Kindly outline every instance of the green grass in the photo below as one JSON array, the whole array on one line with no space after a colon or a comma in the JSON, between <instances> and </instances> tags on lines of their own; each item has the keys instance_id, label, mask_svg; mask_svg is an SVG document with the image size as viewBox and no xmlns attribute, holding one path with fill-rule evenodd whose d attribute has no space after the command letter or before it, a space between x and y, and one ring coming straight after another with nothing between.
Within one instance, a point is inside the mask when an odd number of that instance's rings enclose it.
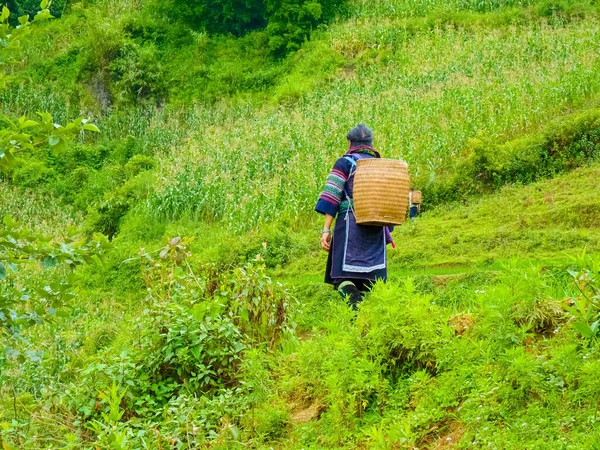
<instances>
[{"instance_id":1,"label":"green grass","mask_svg":"<svg viewBox=\"0 0 600 450\"><path fill-rule=\"evenodd\" d=\"M71 207L62 203L58 198L46 192L19 189L6 183L0 183L0 213L2 217L7 214L30 230L48 236L67 236L67 228L72 227L76 229L81 226L83 220L82 214Z\"/></svg>"},{"instance_id":2,"label":"green grass","mask_svg":"<svg viewBox=\"0 0 600 450\"><path fill-rule=\"evenodd\" d=\"M577 170L549 181L536 183L526 187L507 187L497 196L469 202L466 206L439 208L424 214L422 218L399 228L395 235L401 244L396 252L392 252L391 261L404 266L426 267L445 264L452 265L477 265L498 260L518 259L541 259L576 255L586 248L592 251L600 251L600 226L598 210L599 198L595 186L600 173L598 165L589 168Z\"/></svg>"},{"instance_id":3,"label":"green grass","mask_svg":"<svg viewBox=\"0 0 600 450\"><path fill-rule=\"evenodd\" d=\"M1 418L9 424L3 435L12 445L49 447L53 444L89 447L96 438L81 429L80 420L99 399L92 386L104 386L100 374L117 373L126 378L139 338L131 327L152 305L140 283L144 265L136 256L140 245L150 252L163 246L167 237L182 235L196 238L190 245L192 268L210 262L225 267L251 261L260 253L275 280L289 286L300 303L289 312L297 325L296 338L284 342L272 352L260 348L248 352L239 379L246 390L231 404L227 392L195 404L179 398L189 420L215 420L211 414L221 414L235 425L237 439L227 429L212 428L212 446L263 448L391 448L406 445L432 448L451 437L463 448L501 443L506 448L578 448L593 441L599 431L593 418L598 390L596 380L597 350L579 339L565 313L551 308L578 293L566 270L584 263L574 257L584 252L599 254L600 234L596 215L589 207L598 203L595 186L600 170L597 165L523 187L509 187L494 195L475 199L471 203L437 208L394 232L399 249L390 252L390 282L369 296L355 322L340 297L321 282L326 256L318 247L318 218L283 232L275 225L247 235L233 235L225 229L191 220L174 221L151 233L144 233L142 209L126 219L115 249L102 270L91 268L80 273L82 296L70 319L36 328L18 350L36 352L40 342L53 343L41 365L4 360L4 379L18 390L16 423L9 394ZM114 426L130 440L125 448L157 444L162 439L187 439L175 416L159 422L130 418ZM156 426L155 437L135 437L136 429ZM243 416L229 416L232 406L243 401L247 410ZM43 407L42 398L58 403L50 412ZM66 436L59 429L65 423L71 433ZM129 397L121 408L134 408Z\"/></svg>"},{"instance_id":4,"label":"green grass","mask_svg":"<svg viewBox=\"0 0 600 450\"><path fill-rule=\"evenodd\" d=\"M419 33L400 46L372 37L373 27L348 27L332 31L333 47L348 60L363 59L349 73L306 95L297 106L285 109L263 108L249 117L217 125L199 133L172 158L163 161L164 169L170 180L179 179L160 193L155 208L166 216L193 213L199 216L223 219L235 226L248 227L284 214L292 215L311 210L325 173L343 148L346 129L362 120L375 129L375 144L386 157L405 158L411 166L416 182L423 184L440 169L450 167L463 157L462 152L469 139L481 132L497 141L538 128L543 121L579 103L594 92L598 74L595 48L597 25L593 20L558 28L536 25L489 33L485 30L440 30L438 34ZM377 32L399 36L403 31L391 29ZM260 192L256 191L256 180L261 180Z\"/></svg>"}]
</instances>

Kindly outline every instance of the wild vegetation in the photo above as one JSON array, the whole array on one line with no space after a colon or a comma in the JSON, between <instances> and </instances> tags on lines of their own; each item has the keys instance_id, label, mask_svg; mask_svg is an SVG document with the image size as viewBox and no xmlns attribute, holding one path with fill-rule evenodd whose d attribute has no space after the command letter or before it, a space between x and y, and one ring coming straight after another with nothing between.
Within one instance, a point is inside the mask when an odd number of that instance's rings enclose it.
<instances>
[{"instance_id":1,"label":"wild vegetation","mask_svg":"<svg viewBox=\"0 0 600 450\"><path fill-rule=\"evenodd\" d=\"M596 0L374 1L247 1L243 2L103 0L33 4L28 0L13 0L2 10L0 28L0 439L3 448L177 449L210 448L451 448L564 449L593 448L598 439L600 286L599 156L600 6ZM355 316L335 292L321 283L326 255L318 249L318 224L312 210L329 168L344 149L346 131L360 121L375 129L375 146L386 156L409 161L413 185L425 192L424 214L393 232L399 248L389 254L390 282L375 286Z\"/></svg>"}]
</instances>

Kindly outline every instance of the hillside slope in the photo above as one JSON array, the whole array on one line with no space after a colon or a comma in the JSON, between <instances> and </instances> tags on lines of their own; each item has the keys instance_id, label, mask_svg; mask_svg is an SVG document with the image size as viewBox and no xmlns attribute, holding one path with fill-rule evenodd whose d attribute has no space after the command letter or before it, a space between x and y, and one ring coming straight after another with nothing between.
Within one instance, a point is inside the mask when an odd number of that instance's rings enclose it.
<instances>
[{"instance_id":1,"label":"hillside slope","mask_svg":"<svg viewBox=\"0 0 600 450\"><path fill-rule=\"evenodd\" d=\"M58 402L52 409L23 394L18 399L17 421L8 426L4 439L13 444L53 449L53 442L67 443L59 429L66 420L74 445L116 448L112 436L126 438L121 448L164 445L170 440L191 440L193 448L396 448L478 448L487 446L509 448L590 448L600 432L593 418L598 390L595 371L600 357L592 340L582 338L572 322L586 320L568 305L584 300L567 270L593 270L587 276L595 280L600 241L597 183L600 165L524 187L511 187L468 204L437 208L394 232L399 249L390 252L390 282L368 296L355 320L339 296L320 282L326 255L317 248L317 235L302 227L283 238L274 230L241 239L191 221L173 222L167 231L195 238L189 245L188 263L196 277L175 270L176 294L169 293L155 277L148 286L149 266L137 257L139 237L123 235L104 270L94 273L84 270L80 301L71 318L34 329L35 337L23 350L58 342L39 368L6 365L5 380L28 374L18 382L21 390L34 382L46 387L36 395ZM126 416L161 397L136 376L138 365L150 362L139 357L150 350L144 316L160 315L162 327L181 327L193 334L197 322L176 311L201 294L211 275L204 268L207 261L219 268L228 262L266 264L273 279L291 288L298 302L289 299L288 315L297 328L273 349L248 347L237 377L240 383L232 392L227 387L193 401L182 392L162 409L168 415L184 407L185 416L160 419ZM127 415L117 423L99 415L94 439L79 427L80 419L97 417L90 405L102 409L112 395L126 397L116 409ZM60 229L68 216L56 215L46 226ZM160 238L146 248L149 255L162 246ZM65 351L72 352L65 366L51 362L66 357ZM263 283L262 275L247 267L248 274ZM4 420L13 418L12 408L3 408ZM153 437L138 432L156 426ZM584 292L600 292L595 281ZM205 431L191 432L186 421ZM227 274L242 283L239 272ZM173 296L166 304L156 296ZM20 205L14 204L9 211L18 214Z\"/></svg>"}]
</instances>

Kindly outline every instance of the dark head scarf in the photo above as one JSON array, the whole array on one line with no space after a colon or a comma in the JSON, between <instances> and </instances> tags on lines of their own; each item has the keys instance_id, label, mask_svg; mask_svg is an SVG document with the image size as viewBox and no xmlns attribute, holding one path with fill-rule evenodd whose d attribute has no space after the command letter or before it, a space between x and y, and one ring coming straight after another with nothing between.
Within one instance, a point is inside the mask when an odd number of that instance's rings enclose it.
<instances>
[{"instance_id":1,"label":"dark head scarf","mask_svg":"<svg viewBox=\"0 0 600 450\"><path fill-rule=\"evenodd\" d=\"M373 136L372 130L364 124L359 124L350 130L347 135L347 139L350 140L352 147L361 146L372 146Z\"/></svg>"}]
</instances>

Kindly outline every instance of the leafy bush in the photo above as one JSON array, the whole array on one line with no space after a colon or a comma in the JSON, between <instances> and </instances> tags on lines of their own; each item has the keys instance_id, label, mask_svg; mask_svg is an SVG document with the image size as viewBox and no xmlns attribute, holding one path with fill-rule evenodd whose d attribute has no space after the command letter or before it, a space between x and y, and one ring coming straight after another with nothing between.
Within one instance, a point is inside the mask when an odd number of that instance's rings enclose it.
<instances>
[{"instance_id":1,"label":"leafy bush","mask_svg":"<svg viewBox=\"0 0 600 450\"><path fill-rule=\"evenodd\" d=\"M194 271L187 259L192 255L188 250L189 242L176 237L170 240L160 253L158 261L150 254L144 254L144 266L143 277L151 293L159 298L168 298L175 297L192 302L195 314L199 320L222 315L230 318L243 334L246 341L259 346L265 344L272 348L285 334L293 333L293 324L289 322L288 311L292 307L293 299L280 283L275 283L265 272L264 267L248 264L243 267L225 270L213 264L207 264Z\"/></svg>"},{"instance_id":2,"label":"leafy bush","mask_svg":"<svg viewBox=\"0 0 600 450\"><path fill-rule=\"evenodd\" d=\"M266 27L266 31L269 38L269 48L272 54L280 56L290 51L296 50L310 35L311 31L315 29L319 24L331 21L345 3L345 0L229 0L225 1L203 0L188 0L184 2L171 1L159 4L159 9L178 19L182 19L196 29L204 28L211 33L231 34L239 36L248 32Z\"/></svg>"},{"instance_id":3,"label":"leafy bush","mask_svg":"<svg viewBox=\"0 0 600 450\"><path fill-rule=\"evenodd\" d=\"M230 385L235 379L238 367L245 347L242 334L229 317L223 316L207 316L199 313L200 309L180 304L161 302L148 311L148 319L144 320L141 342L141 356L138 361L138 369L140 373L140 380L152 389L152 385L159 386L154 393L157 399L170 397L182 387L192 393L199 393Z\"/></svg>"},{"instance_id":4,"label":"leafy bush","mask_svg":"<svg viewBox=\"0 0 600 450\"><path fill-rule=\"evenodd\" d=\"M491 192L508 183L527 184L543 178L549 177L599 159L600 155L600 109L593 109L588 111L563 118L542 132L501 144L495 144L478 139L473 139L468 146L466 158L458 164L453 173L436 179L432 184L425 188L425 196L429 204L455 200L464 200L470 195Z\"/></svg>"},{"instance_id":5,"label":"leafy bush","mask_svg":"<svg viewBox=\"0 0 600 450\"><path fill-rule=\"evenodd\" d=\"M266 8L269 15L269 22L266 30L269 37L269 46L271 53L280 56L288 52L295 51L300 48L300 45L310 36L310 32L321 22L327 18L322 4L314 0L309 0L301 2L294 0L268 0L266 3Z\"/></svg>"},{"instance_id":6,"label":"leafy bush","mask_svg":"<svg viewBox=\"0 0 600 450\"><path fill-rule=\"evenodd\" d=\"M286 227L283 223L278 226L270 226L264 227L258 235L249 237L245 239L240 239L239 255L241 263L256 260L263 262L267 268L274 268L284 266L295 256L301 255L307 250L297 239L295 240L289 233L282 229Z\"/></svg>"},{"instance_id":7,"label":"leafy bush","mask_svg":"<svg viewBox=\"0 0 600 450\"><path fill-rule=\"evenodd\" d=\"M13 26L18 26L18 17L26 15L32 20L41 9L39 0L7 0L6 5L11 10L11 21ZM49 6L49 12L53 17L60 18L63 14L67 6L67 0L53 0Z\"/></svg>"},{"instance_id":8,"label":"leafy bush","mask_svg":"<svg viewBox=\"0 0 600 450\"><path fill-rule=\"evenodd\" d=\"M123 167L127 172L133 176L138 175L140 172L151 169L155 166L155 162L153 158L149 156L141 155L134 155L128 163Z\"/></svg>"},{"instance_id":9,"label":"leafy bush","mask_svg":"<svg viewBox=\"0 0 600 450\"><path fill-rule=\"evenodd\" d=\"M451 331L443 312L433 301L433 296L422 296L417 294L410 278L404 286L382 285L377 286L373 293L363 304L357 322L365 336L365 344L372 355L391 370L410 368L424 368L436 370L436 352L451 336Z\"/></svg>"},{"instance_id":10,"label":"leafy bush","mask_svg":"<svg viewBox=\"0 0 600 450\"><path fill-rule=\"evenodd\" d=\"M163 72L159 60L156 47L150 43L141 45L131 41L126 41L120 48L117 54L108 67L113 81L113 94L117 100L135 102L139 99L153 98L160 103L166 91L163 78Z\"/></svg>"},{"instance_id":11,"label":"leafy bush","mask_svg":"<svg viewBox=\"0 0 600 450\"><path fill-rule=\"evenodd\" d=\"M0 226L0 336L18 336L23 328L41 323L45 320L68 313L64 310L72 306L72 300L76 297L67 271L85 263L101 262L100 257L109 246L104 236L95 235L93 240L88 241L75 236L58 243L53 242L48 238L36 234L21 226L10 215L5 215ZM53 276L36 280L18 280L12 279L20 266L36 260L43 269L59 267L64 270L55 270Z\"/></svg>"},{"instance_id":12,"label":"leafy bush","mask_svg":"<svg viewBox=\"0 0 600 450\"><path fill-rule=\"evenodd\" d=\"M264 27L266 22L264 4L263 0L197 0L175 1L171 0L167 2L161 2L158 7L172 17L180 18L195 28L205 28L212 33L231 33L237 36L241 35L248 31Z\"/></svg>"},{"instance_id":13,"label":"leafy bush","mask_svg":"<svg viewBox=\"0 0 600 450\"><path fill-rule=\"evenodd\" d=\"M44 162L38 161L26 161L15 170L13 176L13 182L17 185L28 188L34 188L53 180L56 176L55 171L47 166Z\"/></svg>"},{"instance_id":14,"label":"leafy bush","mask_svg":"<svg viewBox=\"0 0 600 450\"><path fill-rule=\"evenodd\" d=\"M581 336L587 341L590 346L595 345L600 339L600 260L594 258L583 254L579 259L580 270L570 272L579 292L576 296L571 299L571 304L565 307L575 320L573 326Z\"/></svg>"}]
</instances>

